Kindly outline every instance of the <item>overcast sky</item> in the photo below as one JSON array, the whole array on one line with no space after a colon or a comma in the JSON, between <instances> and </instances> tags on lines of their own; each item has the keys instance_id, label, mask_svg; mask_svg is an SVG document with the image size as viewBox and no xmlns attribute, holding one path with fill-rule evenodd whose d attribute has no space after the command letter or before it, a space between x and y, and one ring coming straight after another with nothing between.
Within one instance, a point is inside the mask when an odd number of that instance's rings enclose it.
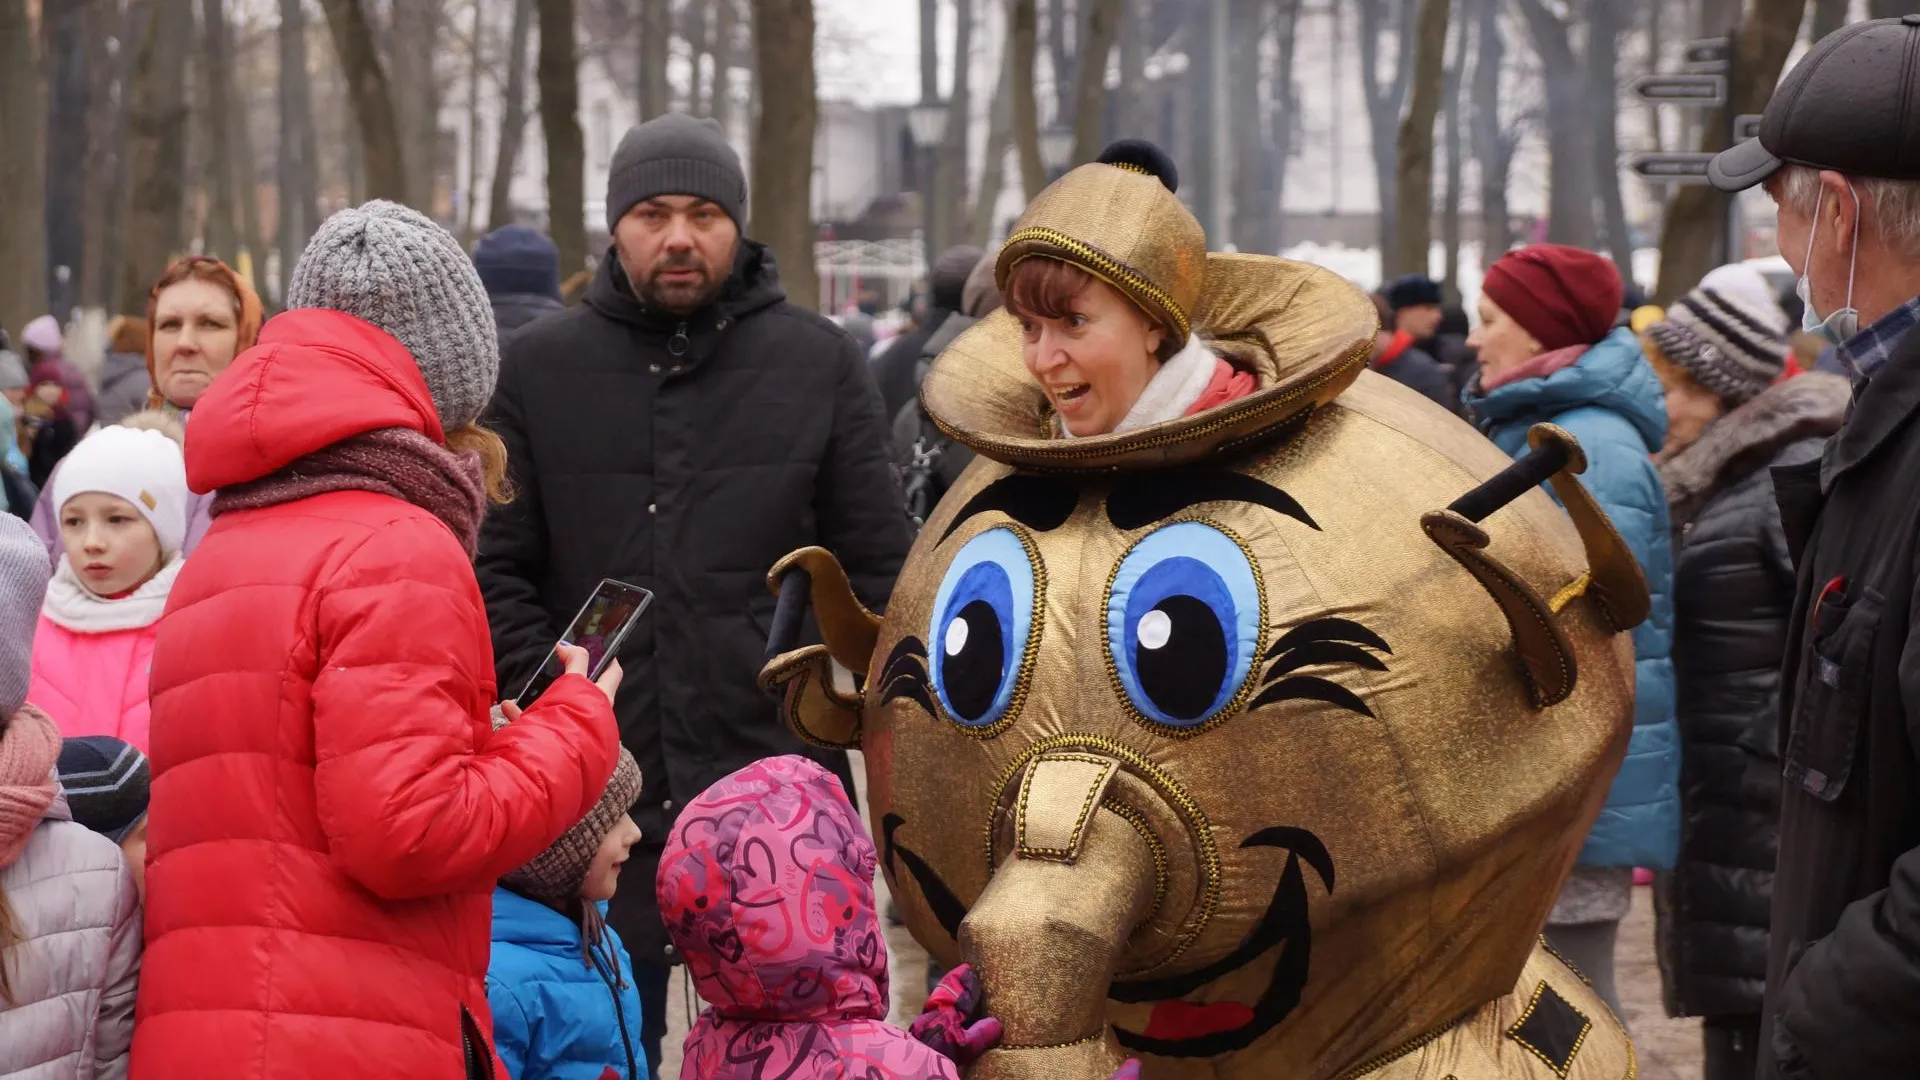
<instances>
[{"instance_id":1,"label":"overcast sky","mask_svg":"<svg viewBox=\"0 0 1920 1080\"><path fill-rule=\"evenodd\" d=\"M918 98L918 5L909 0L816 0L819 95L823 98L868 103L907 103Z\"/></svg>"}]
</instances>

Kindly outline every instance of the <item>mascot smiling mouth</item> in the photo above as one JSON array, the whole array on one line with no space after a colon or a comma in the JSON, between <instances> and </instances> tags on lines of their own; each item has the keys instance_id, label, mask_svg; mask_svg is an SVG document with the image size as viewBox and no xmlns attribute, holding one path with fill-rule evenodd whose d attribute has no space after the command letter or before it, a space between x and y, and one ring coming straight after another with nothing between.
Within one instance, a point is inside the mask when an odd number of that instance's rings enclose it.
<instances>
[{"instance_id":1,"label":"mascot smiling mouth","mask_svg":"<svg viewBox=\"0 0 1920 1080\"><path fill-rule=\"evenodd\" d=\"M1311 934L1303 861L1314 870L1330 894L1336 877L1332 860L1322 842L1307 829L1280 826L1262 830L1242 841L1241 848L1270 847L1289 851L1284 871L1263 917L1231 953L1196 971L1160 979L1112 984L1109 999L1126 1004L1154 1003L1145 1032L1115 1028L1117 1041L1131 1051L1165 1057L1208 1057L1246 1048L1282 1021L1298 1004L1310 970ZM883 849L886 866L903 865L924 896L932 915L955 940L968 909L923 858L894 840L905 819L894 813L883 817ZM1197 1004L1180 999L1250 964L1276 947L1281 950L1267 987L1253 1004L1231 1001Z\"/></svg>"}]
</instances>

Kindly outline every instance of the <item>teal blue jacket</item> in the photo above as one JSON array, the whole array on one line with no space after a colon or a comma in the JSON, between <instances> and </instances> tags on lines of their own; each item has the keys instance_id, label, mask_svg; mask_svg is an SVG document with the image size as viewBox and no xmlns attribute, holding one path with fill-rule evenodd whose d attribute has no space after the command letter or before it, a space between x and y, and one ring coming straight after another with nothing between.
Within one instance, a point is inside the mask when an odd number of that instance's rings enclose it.
<instances>
[{"instance_id":1,"label":"teal blue jacket","mask_svg":"<svg viewBox=\"0 0 1920 1080\"><path fill-rule=\"evenodd\" d=\"M583 957L580 925L556 910L499 887L493 896L492 947L487 980L489 1006L493 1015L496 1050L507 1075L516 1080L600 1080L610 1067L621 1080L648 1080L647 1067L641 1042L642 1009L627 952L610 927L591 967Z\"/></svg>"},{"instance_id":2,"label":"teal blue jacket","mask_svg":"<svg viewBox=\"0 0 1920 1080\"><path fill-rule=\"evenodd\" d=\"M1583 866L1670 869L1678 853L1680 740L1675 719L1675 686L1671 657L1672 617L1672 557L1668 508L1660 478L1650 458L1665 441L1667 418L1663 389L1632 332L1621 328L1587 351L1576 363L1544 377L1513 382L1482 394L1472 385L1461 396L1481 430L1504 451L1516 458L1527 450L1527 431L1543 421L1565 428L1580 442L1589 465L1580 478L1605 510L1641 565L1653 599L1650 618L1633 631L1637 673L1634 728L1626 758L1578 860Z\"/></svg>"}]
</instances>

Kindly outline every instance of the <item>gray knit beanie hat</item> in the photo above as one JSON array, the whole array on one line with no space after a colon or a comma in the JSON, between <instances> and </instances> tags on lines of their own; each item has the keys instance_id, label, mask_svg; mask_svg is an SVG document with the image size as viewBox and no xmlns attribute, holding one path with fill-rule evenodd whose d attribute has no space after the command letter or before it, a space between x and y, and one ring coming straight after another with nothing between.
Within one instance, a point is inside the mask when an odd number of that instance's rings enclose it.
<instances>
[{"instance_id":1,"label":"gray knit beanie hat","mask_svg":"<svg viewBox=\"0 0 1920 1080\"><path fill-rule=\"evenodd\" d=\"M25 521L10 514L0 514L0 717L11 717L25 702L31 679L32 646L51 571L47 548Z\"/></svg>"},{"instance_id":2,"label":"gray knit beanie hat","mask_svg":"<svg viewBox=\"0 0 1920 1080\"><path fill-rule=\"evenodd\" d=\"M286 296L288 309L328 309L352 315L390 334L407 349L423 375L444 430L451 431L477 420L493 394L499 370L498 339L490 300L469 256L450 233L416 211L394 203L378 200L332 214L320 227L295 265Z\"/></svg>"},{"instance_id":3,"label":"gray knit beanie hat","mask_svg":"<svg viewBox=\"0 0 1920 1080\"><path fill-rule=\"evenodd\" d=\"M744 229L748 184L739 159L715 119L697 119L680 113L668 113L629 129L614 152L609 173L606 207L609 232L636 204L659 195L686 195L706 199L719 207Z\"/></svg>"},{"instance_id":4,"label":"gray knit beanie hat","mask_svg":"<svg viewBox=\"0 0 1920 1080\"><path fill-rule=\"evenodd\" d=\"M1665 358L1691 375L1699 384L1719 397L1729 409L1738 407L1763 392L1783 374L1790 350L1784 328L1773 313L1762 311L1733 294L1702 285L1668 308L1665 319L1648 327L1645 333Z\"/></svg>"},{"instance_id":5,"label":"gray knit beanie hat","mask_svg":"<svg viewBox=\"0 0 1920 1080\"><path fill-rule=\"evenodd\" d=\"M501 884L528 898L563 910L580 898L586 874L604 838L637 801L642 788L642 775L632 754L623 745L613 774L599 799L584 817L532 861L500 878ZM496 731L508 721L498 709L491 716Z\"/></svg>"}]
</instances>

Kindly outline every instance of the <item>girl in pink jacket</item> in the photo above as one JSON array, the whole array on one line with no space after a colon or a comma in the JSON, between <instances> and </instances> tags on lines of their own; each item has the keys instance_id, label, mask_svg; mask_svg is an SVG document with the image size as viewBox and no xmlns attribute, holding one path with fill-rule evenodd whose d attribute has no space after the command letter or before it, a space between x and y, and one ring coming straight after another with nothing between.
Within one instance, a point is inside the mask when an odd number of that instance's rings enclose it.
<instances>
[{"instance_id":1,"label":"girl in pink jacket","mask_svg":"<svg viewBox=\"0 0 1920 1080\"><path fill-rule=\"evenodd\" d=\"M29 699L53 719L64 737L108 735L147 751L149 724L149 673L158 623L182 563L188 494L183 455L177 433L163 430L172 423L154 414L140 414L123 426L103 428L81 442L65 460L53 484L63 551L48 590L35 636Z\"/></svg>"}]
</instances>

